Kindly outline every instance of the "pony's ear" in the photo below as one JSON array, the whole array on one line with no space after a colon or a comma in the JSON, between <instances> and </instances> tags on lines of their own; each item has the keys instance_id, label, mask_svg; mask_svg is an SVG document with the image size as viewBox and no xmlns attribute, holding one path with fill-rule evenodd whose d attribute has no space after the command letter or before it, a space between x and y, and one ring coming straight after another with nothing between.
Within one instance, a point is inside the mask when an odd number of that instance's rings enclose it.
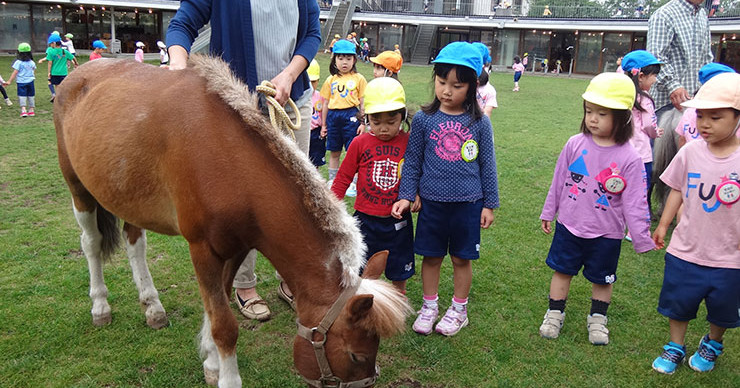
<instances>
[{"instance_id":1,"label":"pony's ear","mask_svg":"<svg viewBox=\"0 0 740 388\"><path fill-rule=\"evenodd\" d=\"M367 262L363 272L363 278L368 279L379 279L385 269L388 256L389 252L388 250L384 250L374 254Z\"/></svg>"},{"instance_id":2,"label":"pony's ear","mask_svg":"<svg viewBox=\"0 0 740 388\"><path fill-rule=\"evenodd\" d=\"M349 318L350 322L355 323L365 318L372 308L373 304L373 294L362 294L353 296L348 302L348 307L350 315Z\"/></svg>"}]
</instances>

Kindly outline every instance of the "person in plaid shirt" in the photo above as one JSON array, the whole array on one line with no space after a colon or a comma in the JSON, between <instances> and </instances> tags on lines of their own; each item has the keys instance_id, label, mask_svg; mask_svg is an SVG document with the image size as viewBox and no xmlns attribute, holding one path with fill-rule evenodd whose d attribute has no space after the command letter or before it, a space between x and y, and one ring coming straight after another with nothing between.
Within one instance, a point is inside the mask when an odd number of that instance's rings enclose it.
<instances>
[{"instance_id":1,"label":"person in plaid shirt","mask_svg":"<svg viewBox=\"0 0 740 388\"><path fill-rule=\"evenodd\" d=\"M658 58L664 64L650 93L654 100L658 115L670 109L670 103L677 109L681 110L680 104L690 99L699 88L698 72L701 67L713 60L708 19L705 9L701 6L704 0L673 0L661 7L650 17L647 38L647 50Z\"/></svg>"}]
</instances>

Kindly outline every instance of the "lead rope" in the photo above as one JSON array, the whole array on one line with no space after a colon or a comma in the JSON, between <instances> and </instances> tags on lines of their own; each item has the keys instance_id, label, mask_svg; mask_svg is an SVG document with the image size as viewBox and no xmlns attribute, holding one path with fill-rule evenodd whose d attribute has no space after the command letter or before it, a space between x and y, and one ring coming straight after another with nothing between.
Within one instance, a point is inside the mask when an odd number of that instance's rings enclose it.
<instances>
[{"instance_id":1,"label":"lead rope","mask_svg":"<svg viewBox=\"0 0 740 388\"><path fill-rule=\"evenodd\" d=\"M294 111L296 119L294 123L292 122L285 109L274 97L277 92L275 87L271 82L264 80L260 85L256 86L256 91L257 91L263 94L268 105L268 110L271 124L276 129L290 134L290 135L295 142L296 138L294 132L300 128L301 124L301 115L294 101L289 98L286 104Z\"/></svg>"}]
</instances>

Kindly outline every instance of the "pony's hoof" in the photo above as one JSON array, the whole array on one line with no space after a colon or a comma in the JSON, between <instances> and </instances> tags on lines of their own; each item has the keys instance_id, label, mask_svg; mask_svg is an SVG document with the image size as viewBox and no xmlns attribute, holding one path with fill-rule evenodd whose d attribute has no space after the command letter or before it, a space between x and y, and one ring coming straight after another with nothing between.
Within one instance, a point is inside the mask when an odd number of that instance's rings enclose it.
<instances>
[{"instance_id":1,"label":"pony's hoof","mask_svg":"<svg viewBox=\"0 0 740 388\"><path fill-rule=\"evenodd\" d=\"M204 367L204 375L206 384L210 385L211 386L218 386L219 370L208 369Z\"/></svg>"},{"instance_id":2,"label":"pony's hoof","mask_svg":"<svg viewBox=\"0 0 740 388\"><path fill-rule=\"evenodd\" d=\"M147 325L153 329L157 330L169 325L168 319L165 312L160 312L147 316Z\"/></svg>"},{"instance_id":3,"label":"pony's hoof","mask_svg":"<svg viewBox=\"0 0 740 388\"><path fill-rule=\"evenodd\" d=\"M102 326L110 324L112 320L111 314L105 314L101 315L97 315L99 316L93 315L92 321L94 326Z\"/></svg>"}]
</instances>

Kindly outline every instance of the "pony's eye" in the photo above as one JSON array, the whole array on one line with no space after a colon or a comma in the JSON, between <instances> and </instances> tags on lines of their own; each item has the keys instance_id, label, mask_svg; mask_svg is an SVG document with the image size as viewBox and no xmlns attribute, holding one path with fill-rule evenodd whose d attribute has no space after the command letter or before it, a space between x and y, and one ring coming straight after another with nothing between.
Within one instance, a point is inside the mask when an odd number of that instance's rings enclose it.
<instances>
[{"instance_id":1,"label":"pony's eye","mask_svg":"<svg viewBox=\"0 0 740 388\"><path fill-rule=\"evenodd\" d=\"M363 355L356 354L351 352L349 352L350 358L352 362L356 364L359 363L363 363L367 361L367 357Z\"/></svg>"}]
</instances>

